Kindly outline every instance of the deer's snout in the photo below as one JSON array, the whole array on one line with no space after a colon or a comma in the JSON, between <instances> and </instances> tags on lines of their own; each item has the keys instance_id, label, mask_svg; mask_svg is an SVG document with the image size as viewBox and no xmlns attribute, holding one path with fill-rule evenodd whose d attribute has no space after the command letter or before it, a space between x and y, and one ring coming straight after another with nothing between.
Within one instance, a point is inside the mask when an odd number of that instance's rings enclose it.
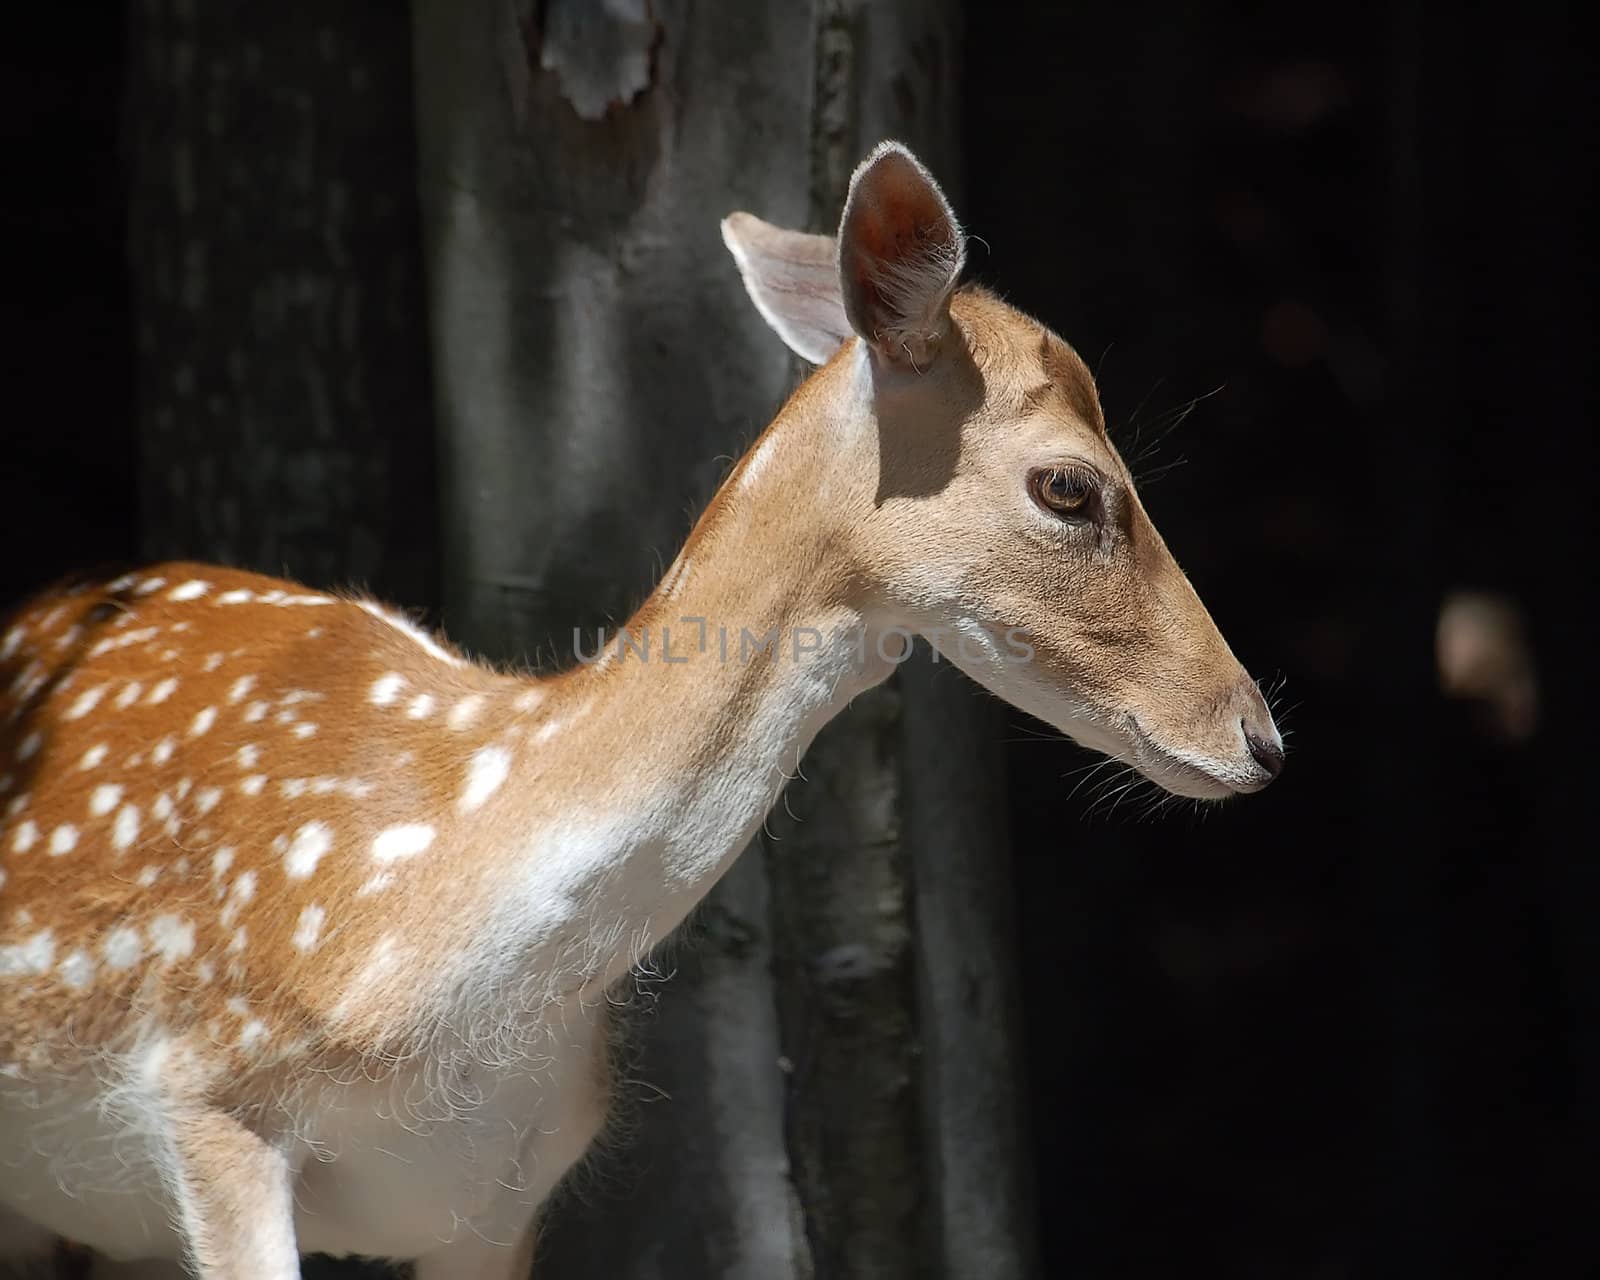
<instances>
[{"instance_id":1,"label":"deer's snout","mask_svg":"<svg viewBox=\"0 0 1600 1280\"><path fill-rule=\"evenodd\" d=\"M1252 725L1248 716L1240 721L1247 747L1252 758L1268 775L1269 781L1276 778L1282 772L1285 756L1280 735L1269 719L1264 727Z\"/></svg>"},{"instance_id":2,"label":"deer's snout","mask_svg":"<svg viewBox=\"0 0 1600 1280\"><path fill-rule=\"evenodd\" d=\"M1256 685L1246 675L1241 678L1236 704L1240 711L1239 723L1248 755L1255 765L1265 776L1259 779L1258 787L1264 787L1279 776L1284 766L1285 752L1282 738L1270 710Z\"/></svg>"}]
</instances>

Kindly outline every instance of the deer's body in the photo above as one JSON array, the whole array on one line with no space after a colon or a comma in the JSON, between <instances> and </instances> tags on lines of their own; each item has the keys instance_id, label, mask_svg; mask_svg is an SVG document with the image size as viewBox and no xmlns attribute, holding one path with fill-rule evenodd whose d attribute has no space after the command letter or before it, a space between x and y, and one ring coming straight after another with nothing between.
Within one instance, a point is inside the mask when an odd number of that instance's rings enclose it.
<instances>
[{"instance_id":1,"label":"deer's body","mask_svg":"<svg viewBox=\"0 0 1600 1280\"><path fill-rule=\"evenodd\" d=\"M821 724L891 671L914 631L999 694L1186 794L1217 796L1264 786L1282 761L1270 715L1139 507L1080 361L1055 335L980 291L954 292L962 244L943 197L906 152L884 147L858 172L838 244L733 219L724 230L759 308L797 351L822 363L726 482L663 582L628 626L636 647L543 681L475 666L382 607L206 565L169 565L47 593L0 631L0 1235L7 1214L120 1258L188 1258L204 1277L295 1277L300 1250L418 1258L420 1278L524 1276L535 1209L595 1137L605 1117L607 989L681 921L746 843Z\"/></svg>"},{"instance_id":2,"label":"deer's body","mask_svg":"<svg viewBox=\"0 0 1600 1280\"><path fill-rule=\"evenodd\" d=\"M282 1150L295 1179L297 1229L304 1249L415 1257L468 1230L514 1240L528 1212L500 1224L502 1188L535 1204L592 1138L604 1109L604 985L646 942L647 921L595 913L596 884L555 882L590 832L570 805L576 763L557 741L566 716L585 716L587 672L545 683L505 678L468 663L363 605L243 573L169 564L106 586L48 596L13 621L1 688L22 693L43 673L29 713L8 725L3 901L34 904L0 913L0 1198L113 1256L137 1257L156 1240L178 1257L160 1188L171 1116L201 1098L244 1116ZM517 879L552 885L538 921L507 890ZM351 680L307 689L307 673L335 666ZM594 865L594 880L623 867Z\"/></svg>"}]
</instances>

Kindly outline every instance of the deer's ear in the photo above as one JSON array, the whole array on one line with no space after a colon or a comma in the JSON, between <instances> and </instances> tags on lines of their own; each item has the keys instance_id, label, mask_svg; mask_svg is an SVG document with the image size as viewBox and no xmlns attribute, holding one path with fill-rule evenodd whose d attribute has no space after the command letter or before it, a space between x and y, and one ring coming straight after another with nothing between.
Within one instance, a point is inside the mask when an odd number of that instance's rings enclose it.
<instances>
[{"instance_id":1,"label":"deer's ear","mask_svg":"<svg viewBox=\"0 0 1600 1280\"><path fill-rule=\"evenodd\" d=\"M791 349L812 364L824 364L852 333L839 288L834 238L775 227L748 213L735 212L721 222L723 238L738 267L749 296L764 319Z\"/></svg>"},{"instance_id":2,"label":"deer's ear","mask_svg":"<svg viewBox=\"0 0 1600 1280\"><path fill-rule=\"evenodd\" d=\"M896 142L881 142L853 174L838 237L840 283L845 309L854 330L888 361L924 368L949 328L949 301L965 262L965 240L952 209L930 174L911 152Z\"/></svg>"}]
</instances>

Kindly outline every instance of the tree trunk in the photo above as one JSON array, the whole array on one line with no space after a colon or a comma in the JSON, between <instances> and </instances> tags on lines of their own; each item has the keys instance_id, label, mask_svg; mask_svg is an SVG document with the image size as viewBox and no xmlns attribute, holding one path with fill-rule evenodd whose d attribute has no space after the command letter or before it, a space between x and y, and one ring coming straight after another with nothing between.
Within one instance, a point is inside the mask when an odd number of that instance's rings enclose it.
<instances>
[{"instance_id":1,"label":"tree trunk","mask_svg":"<svg viewBox=\"0 0 1600 1280\"><path fill-rule=\"evenodd\" d=\"M381 5L330 5L314 0L139 0L131 6L128 118L131 123L130 256L137 341L143 547L152 557L189 556L295 575L314 584L364 583L409 606L432 601L437 546L430 404L410 101L410 33L403 9Z\"/></svg>"},{"instance_id":2,"label":"tree trunk","mask_svg":"<svg viewBox=\"0 0 1600 1280\"><path fill-rule=\"evenodd\" d=\"M624 618L674 553L728 465L772 413L798 373L746 300L716 230L719 218L739 207L784 224L832 230L853 164L879 136L903 136L948 177L954 176L956 5L820 0L809 6L419 0L415 8L419 129L446 528L446 616L452 635L497 657L570 660L573 630ZM1027 1198L1016 1134L1003 815L994 766L993 707L924 659L828 727L772 822L764 859L743 858L669 956L672 981L646 984L650 1016L634 1019L620 1138L581 1172L547 1218L538 1277L1015 1277L1028 1272Z\"/></svg>"},{"instance_id":3,"label":"tree trunk","mask_svg":"<svg viewBox=\"0 0 1600 1280\"><path fill-rule=\"evenodd\" d=\"M570 661L573 629L621 620L644 595L728 467L778 405L793 376L782 348L752 311L719 236L719 218L739 207L794 225L806 220L810 28L804 6L612 3L421 0L414 7L426 254L431 298L446 534L446 619L451 635L498 658ZM760 862L745 858L700 913L689 945L668 945L661 966L673 980L646 984L621 1073L619 1137L575 1176L542 1235L539 1278L599 1276L743 1277L776 1280L808 1273L784 1144L782 1071L769 961L766 882Z\"/></svg>"}]
</instances>

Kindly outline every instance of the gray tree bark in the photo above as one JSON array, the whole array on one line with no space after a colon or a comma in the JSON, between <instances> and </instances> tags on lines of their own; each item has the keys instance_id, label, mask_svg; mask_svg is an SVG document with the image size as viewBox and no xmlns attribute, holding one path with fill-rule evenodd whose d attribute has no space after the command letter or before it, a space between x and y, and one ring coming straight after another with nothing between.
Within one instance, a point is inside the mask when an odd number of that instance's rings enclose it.
<instances>
[{"instance_id":1,"label":"gray tree bark","mask_svg":"<svg viewBox=\"0 0 1600 1280\"><path fill-rule=\"evenodd\" d=\"M817 0L810 5L558 0L417 0L417 97L446 522L446 616L452 635L500 658L567 658L572 630L624 618L674 553L729 463L773 412L798 372L746 302L716 226L735 207L790 225L833 229L853 164L881 136L903 136L948 177L955 163L956 2ZM1017 1039L1006 925L1009 899L993 708L924 658L828 728L772 821L764 858L744 857L675 948L672 981L648 986L649 1015L635 1021L624 1132L551 1211L537 1272L541 1280L575 1277L1013 1277L1029 1273L1031 1231L1013 1077Z\"/></svg>"},{"instance_id":2,"label":"gray tree bark","mask_svg":"<svg viewBox=\"0 0 1600 1280\"><path fill-rule=\"evenodd\" d=\"M806 6L611 3L418 0L415 6L418 120L446 526L445 616L451 635L497 658L570 660L572 628L622 620L647 591L733 459L769 418L793 377L784 350L753 314L719 237L719 217L741 206L796 225L806 220L810 26ZM683 1276L776 1280L809 1273L783 1135L783 1075L771 976L767 889L761 863L745 858L698 917L692 943L668 948L669 983L650 983L623 1070L621 1131L550 1212L537 1266L541 1278Z\"/></svg>"}]
</instances>

